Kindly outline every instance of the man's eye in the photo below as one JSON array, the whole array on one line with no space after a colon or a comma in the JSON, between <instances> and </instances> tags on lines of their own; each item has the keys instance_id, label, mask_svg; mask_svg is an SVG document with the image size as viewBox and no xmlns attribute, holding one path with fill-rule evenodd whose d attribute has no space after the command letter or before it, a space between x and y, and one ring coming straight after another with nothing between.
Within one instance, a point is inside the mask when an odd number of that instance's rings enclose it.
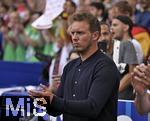
<instances>
[{"instance_id":1,"label":"man's eye","mask_svg":"<svg viewBox=\"0 0 150 121\"><path fill-rule=\"evenodd\" d=\"M103 33L103 35L109 35L109 33Z\"/></svg>"},{"instance_id":2,"label":"man's eye","mask_svg":"<svg viewBox=\"0 0 150 121\"><path fill-rule=\"evenodd\" d=\"M112 26L116 27L118 25L114 24Z\"/></svg>"},{"instance_id":3,"label":"man's eye","mask_svg":"<svg viewBox=\"0 0 150 121\"><path fill-rule=\"evenodd\" d=\"M77 32L72 32L69 34L73 35Z\"/></svg>"},{"instance_id":4,"label":"man's eye","mask_svg":"<svg viewBox=\"0 0 150 121\"><path fill-rule=\"evenodd\" d=\"M75 32L79 35L84 34L83 32Z\"/></svg>"},{"instance_id":5,"label":"man's eye","mask_svg":"<svg viewBox=\"0 0 150 121\"><path fill-rule=\"evenodd\" d=\"M71 35L76 35L74 34L80 35L84 34L84 32L71 32Z\"/></svg>"}]
</instances>

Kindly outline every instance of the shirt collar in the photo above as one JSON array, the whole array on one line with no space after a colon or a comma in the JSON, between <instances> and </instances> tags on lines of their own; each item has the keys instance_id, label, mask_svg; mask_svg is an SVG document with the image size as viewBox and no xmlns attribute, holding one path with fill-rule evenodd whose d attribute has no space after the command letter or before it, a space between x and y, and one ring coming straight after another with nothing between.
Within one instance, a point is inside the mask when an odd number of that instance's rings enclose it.
<instances>
[{"instance_id":1,"label":"shirt collar","mask_svg":"<svg viewBox=\"0 0 150 121\"><path fill-rule=\"evenodd\" d=\"M95 60L95 56L96 58L97 56L100 51L99 48L97 51L92 54L92 55L85 60L83 61L82 62L81 57L78 58L76 64L76 66L78 66L82 64L85 64L93 60Z\"/></svg>"}]
</instances>

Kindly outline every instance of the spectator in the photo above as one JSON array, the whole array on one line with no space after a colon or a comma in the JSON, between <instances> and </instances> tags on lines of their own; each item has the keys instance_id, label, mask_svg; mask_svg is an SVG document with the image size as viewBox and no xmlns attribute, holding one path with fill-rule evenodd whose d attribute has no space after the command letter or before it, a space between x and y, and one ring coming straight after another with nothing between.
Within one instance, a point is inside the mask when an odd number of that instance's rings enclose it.
<instances>
[{"instance_id":1,"label":"spectator","mask_svg":"<svg viewBox=\"0 0 150 121\"><path fill-rule=\"evenodd\" d=\"M16 45L16 36L14 35L16 34L19 34L15 31L15 34L11 34L13 33L11 32L13 31L9 31L9 29L7 28L9 27L11 29L11 28L14 24L18 23L19 18L17 17L19 17L17 13L18 12L12 12L11 14L10 12L9 18L11 18L11 20L9 22L7 27L3 26L2 28L2 32L3 31L5 35L4 36L4 43L3 41L4 47L4 53L3 60L10 61L15 61L16 59L16 55L15 51ZM11 21L13 22L10 22Z\"/></svg>"},{"instance_id":2,"label":"spectator","mask_svg":"<svg viewBox=\"0 0 150 121\"><path fill-rule=\"evenodd\" d=\"M138 25L140 25L148 29L149 29L150 32L150 2L147 0L141 0L139 1L140 3L141 11L136 14L135 19L135 23Z\"/></svg>"},{"instance_id":3,"label":"spectator","mask_svg":"<svg viewBox=\"0 0 150 121\"><path fill-rule=\"evenodd\" d=\"M64 10L63 14L65 14L66 12L67 16L73 15L71 14L75 13L77 7L75 3L71 0L67 0L64 5Z\"/></svg>"},{"instance_id":4,"label":"spectator","mask_svg":"<svg viewBox=\"0 0 150 121\"><path fill-rule=\"evenodd\" d=\"M39 17L39 13L35 13L31 16L30 14L30 19L28 20L30 20L28 24L26 24L24 31L26 38L26 39L25 43L27 47L26 51L26 55L25 57L26 61L31 62L38 62L38 60L35 56L35 52L38 51L40 51L40 47L41 49L43 42L42 44L42 39L41 32L31 26L31 23L36 19Z\"/></svg>"},{"instance_id":5,"label":"spectator","mask_svg":"<svg viewBox=\"0 0 150 121\"><path fill-rule=\"evenodd\" d=\"M112 6L112 2L115 2L111 0L102 0L103 4L105 5L106 9L108 9Z\"/></svg>"},{"instance_id":6,"label":"spectator","mask_svg":"<svg viewBox=\"0 0 150 121\"><path fill-rule=\"evenodd\" d=\"M106 21L107 17L105 11L105 5L104 7L103 3L99 2L91 2L89 6L89 9L91 10L89 10L91 14L98 18L99 21Z\"/></svg>"},{"instance_id":7,"label":"spectator","mask_svg":"<svg viewBox=\"0 0 150 121\"><path fill-rule=\"evenodd\" d=\"M9 21L8 25L10 30L8 34L9 37L12 42L13 42L15 50L15 61L25 61L25 50L26 52L25 45L25 39L24 28L21 22L21 17L20 19L19 13L14 11L15 12L11 12L9 16Z\"/></svg>"},{"instance_id":8,"label":"spectator","mask_svg":"<svg viewBox=\"0 0 150 121\"><path fill-rule=\"evenodd\" d=\"M46 0L26 0L27 4L27 5L29 9L32 13L37 12L42 12L44 10L46 2Z\"/></svg>"},{"instance_id":9,"label":"spectator","mask_svg":"<svg viewBox=\"0 0 150 121\"><path fill-rule=\"evenodd\" d=\"M138 4L138 0L127 0L128 3L131 7L133 11L132 19L135 24L135 16L141 11L137 8Z\"/></svg>"},{"instance_id":10,"label":"spectator","mask_svg":"<svg viewBox=\"0 0 150 121\"><path fill-rule=\"evenodd\" d=\"M120 72L121 72L122 78L120 82L119 91L119 98L124 99L134 99L133 90L131 84L131 73L138 62L135 49L133 43L131 42L132 38L130 30L132 29L132 23L130 19L128 17L124 16L118 16L114 18L112 22L112 32L113 38L121 41L120 45L119 54L119 63L122 63L119 68Z\"/></svg>"},{"instance_id":11,"label":"spectator","mask_svg":"<svg viewBox=\"0 0 150 121\"><path fill-rule=\"evenodd\" d=\"M118 64L119 52L120 45L120 41L112 38L112 34L110 29L110 25L106 24L108 23L102 22L100 24L101 34L99 42L106 42L106 46L107 44L106 49L106 54L113 59L116 64Z\"/></svg>"},{"instance_id":12,"label":"spectator","mask_svg":"<svg viewBox=\"0 0 150 121\"><path fill-rule=\"evenodd\" d=\"M143 51L144 56L144 60L146 60L147 56L149 55L150 49L150 37L148 31L144 28L138 25L133 24L135 25L132 28L131 33L132 31L132 36L140 43ZM111 10L112 8L114 13L113 14L114 16L113 17L120 15L127 16L131 18L132 18L133 13L132 8L128 3L127 1L120 1L116 3L112 6Z\"/></svg>"}]
</instances>

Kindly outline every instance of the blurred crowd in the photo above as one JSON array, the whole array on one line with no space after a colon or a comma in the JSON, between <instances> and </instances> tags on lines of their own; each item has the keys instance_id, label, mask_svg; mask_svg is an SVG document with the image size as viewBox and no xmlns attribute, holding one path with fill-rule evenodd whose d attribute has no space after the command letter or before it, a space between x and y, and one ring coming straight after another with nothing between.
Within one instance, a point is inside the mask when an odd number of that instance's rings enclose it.
<instances>
[{"instance_id":1,"label":"blurred crowd","mask_svg":"<svg viewBox=\"0 0 150 121\"><path fill-rule=\"evenodd\" d=\"M132 32L133 36L140 42L143 52L145 60L149 53L150 44L149 35L150 23L150 17L149 4L148 0L128 0L124 1L110 0L76 0L72 1L70 0L66 0L66 3L64 5L64 10L61 15L57 17L53 23L53 27L48 30L39 30L32 27L31 23L39 17L43 13L45 8L46 0L0 0L0 30L1 34L0 45L0 51L1 49L0 55L2 60L11 61L17 61L38 62L39 60L36 56L35 58L36 53L41 54L53 56L57 53L59 46L63 46L70 43L70 39L66 33L68 25L67 19L75 12L86 11L91 12L95 16L101 21L105 21L106 23L111 24L113 17L120 15L125 15L130 17L136 26ZM144 35L139 35L142 33Z\"/></svg>"},{"instance_id":2,"label":"blurred crowd","mask_svg":"<svg viewBox=\"0 0 150 121\"><path fill-rule=\"evenodd\" d=\"M46 0L1 0L0 3L0 54L1 60L8 61L30 62L34 62L45 61L49 63L47 69L48 74L43 73L46 79L47 75L50 81L57 75L57 79L62 73L63 68L67 62L79 56L78 53L74 52L71 43L71 39L69 35L69 27L68 29L69 22L69 18L73 13L78 12L89 12L98 18L101 24L100 28L101 30L101 36L99 39L99 47L114 60L122 76L122 79L120 84L119 91L122 92L119 98L134 99L132 94L133 90L129 80L131 80L131 73L136 65L145 62L150 54L150 33L149 35L150 27L150 4L149 0L66 0L64 7L64 11L53 21L53 25L50 29L44 30L39 30L31 26L31 23L34 21L44 13L45 9ZM58 62L59 57L59 68L55 71L55 63ZM57 87L60 84L53 84ZM127 89L129 91L123 91Z\"/></svg>"}]
</instances>

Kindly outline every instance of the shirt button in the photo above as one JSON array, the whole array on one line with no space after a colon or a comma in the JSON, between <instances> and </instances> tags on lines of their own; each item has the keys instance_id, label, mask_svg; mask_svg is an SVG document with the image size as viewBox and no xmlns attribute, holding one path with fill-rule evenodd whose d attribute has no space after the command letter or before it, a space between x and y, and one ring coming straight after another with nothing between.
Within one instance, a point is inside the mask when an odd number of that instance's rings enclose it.
<instances>
[{"instance_id":1,"label":"shirt button","mask_svg":"<svg viewBox=\"0 0 150 121\"><path fill-rule=\"evenodd\" d=\"M77 81L75 81L75 84L77 84Z\"/></svg>"},{"instance_id":2,"label":"shirt button","mask_svg":"<svg viewBox=\"0 0 150 121\"><path fill-rule=\"evenodd\" d=\"M79 73L81 70L82 69L78 69Z\"/></svg>"},{"instance_id":3,"label":"shirt button","mask_svg":"<svg viewBox=\"0 0 150 121\"><path fill-rule=\"evenodd\" d=\"M75 94L73 94L73 97L75 97Z\"/></svg>"}]
</instances>

